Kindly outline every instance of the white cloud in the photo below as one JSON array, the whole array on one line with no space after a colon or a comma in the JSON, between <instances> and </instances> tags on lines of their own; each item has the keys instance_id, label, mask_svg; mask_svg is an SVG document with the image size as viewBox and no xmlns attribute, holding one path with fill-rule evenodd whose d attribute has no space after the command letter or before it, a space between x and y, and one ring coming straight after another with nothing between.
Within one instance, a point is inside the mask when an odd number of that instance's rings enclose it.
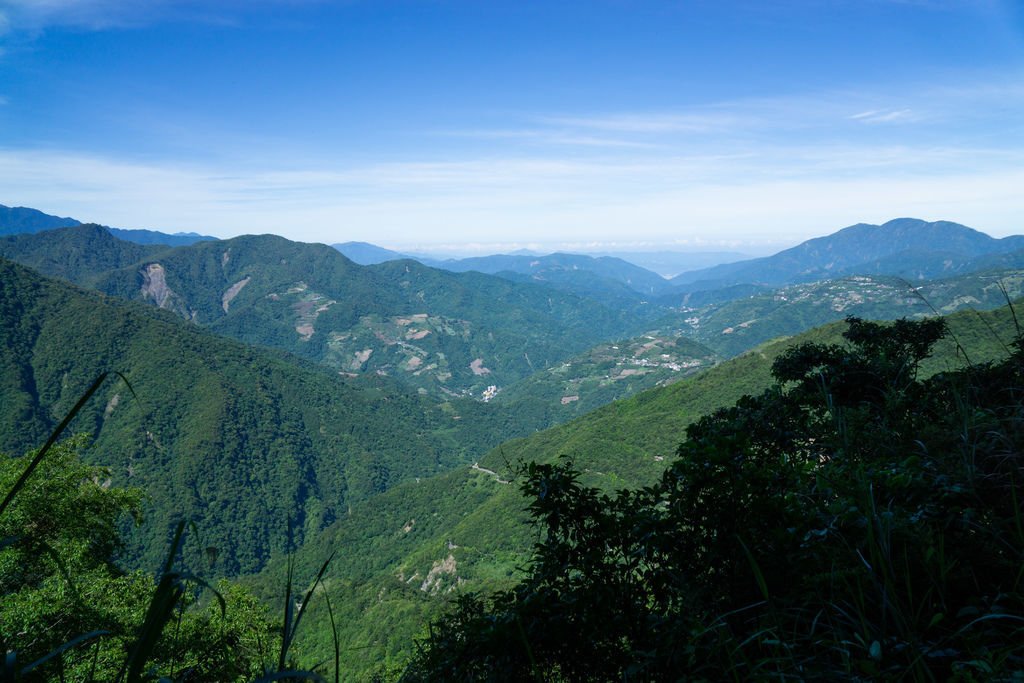
<instances>
[{"instance_id":1,"label":"white cloud","mask_svg":"<svg viewBox=\"0 0 1024 683\"><path fill-rule=\"evenodd\" d=\"M589 135L558 129L525 129L475 129L439 131L438 135L489 140L506 140L519 141L533 145L549 145L618 148L658 148L657 144L628 139Z\"/></svg>"},{"instance_id":2,"label":"white cloud","mask_svg":"<svg viewBox=\"0 0 1024 683\"><path fill-rule=\"evenodd\" d=\"M69 26L82 29L97 30L140 27L167 20L181 20L222 25L234 25L239 15L257 6L278 4L287 5L314 4L324 0L220 0L213 2L206 0L0 0L0 36L5 30L37 31L52 26Z\"/></svg>"},{"instance_id":3,"label":"white cloud","mask_svg":"<svg viewBox=\"0 0 1024 683\"><path fill-rule=\"evenodd\" d=\"M155 0L143 3L118 2L114 0L3 0L0 4L0 10L5 18L8 29L37 30L52 25L62 25L98 29L137 24L145 18L163 10L169 4L164 0Z\"/></svg>"},{"instance_id":4,"label":"white cloud","mask_svg":"<svg viewBox=\"0 0 1024 683\"><path fill-rule=\"evenodd\" d=\"M618 114L589 117L557 117L541 118L540 122L571 128L594 129L627 133L655 134L660 133L705 133L733 129L742 125L749 125L752 121L747 117L726 111L720 112L664 113L642 114Z\"/></svg>"},{"instance_id":5,"label":"white cloud","mask_svg":"<svg viewBox=\"0 0 1024 683\"><path fill-rule=\"evenodd\" d=\"M294 171L263 171L195 166L158 166L115 159L46 152L0 151L0 185L6 189L3 203L34 206L48 212L125 227L194 231L223 236L247 232L273 232L298 240L332 242L356 240L391 243L523 243L641 241L650 243L744 241L795 242L860 221L877 222L904 215L956 220L998 235L1021 231L1024 155L998 150L867 148L766 149L762 155L573 162L544 159L495 159L437 163L401 163Z\"/></svg>"},{"instance_id":6,"label":"white cloud","mask_svg":"<svg viewBox=\"0 0 1024 683\"><path fill-rule=\"evenodd\" d=\"M886 111L871 110L852 115L848 118L869 124L913 121L917 118L910 109L902 109L898 110Z\"/></svg>"},{"instance_id":7,"label":"white cloud","mask_svg":"<svg viewBox=\"0 0 1024 683\"><path fill-rule=\"evenodd\" d=\"M990 74L969 73L942 84L905 84L901 87L830 90L770 98L751 98L700 104L669 111L631 112L601 112L554 116L536 115L523 118L511 127L447 132L443 134L518 144L521 148L535 153L532 148L565 146L590 147L596 152L621 150L624 155L648 148L653 154L693 153L698 150L708 153L739 153L769 146L815 143L829 145L848 140L869 148L900 134L929 137L936 141L961 138L979 131L986 135L1016 129L1024 108L1024 76L1016 73ZM1007 139L1008 146L1022 145L1020 140Z\"/></svg>"},{"instance_id":8,"label":"white cloud","mask_svg":"<svg viewBox=\"0 0 1024 683\"><path fill-rule=\"evenodd\" d=\"M523 243L614 241L624 238L655 243L722 239L796 241L860 221L876 222L903 215L956 220L999 235L1023 230L1024 132L1020 127L1024 90L1017 79L999 79L970 78L970 85L904 87L897 92L839 91L711 104L667 112L580 113L574 116L524 116L503 126L440 133L487 141L482 145L437 145L438 130L427 131L423 154L410 151L396 162L355 164L303 161L294 156L269 154L267 140L247 140L233 146L261 153L247 162L134 161L105 155L0 148L0 201L125 227L196 231L225 237L240 232L274 232L297 239L323 241ZM227 148L214 150L218 159L231 158ZM344 158L325 149L321 158Z\"/></svg>"}]
</instances>

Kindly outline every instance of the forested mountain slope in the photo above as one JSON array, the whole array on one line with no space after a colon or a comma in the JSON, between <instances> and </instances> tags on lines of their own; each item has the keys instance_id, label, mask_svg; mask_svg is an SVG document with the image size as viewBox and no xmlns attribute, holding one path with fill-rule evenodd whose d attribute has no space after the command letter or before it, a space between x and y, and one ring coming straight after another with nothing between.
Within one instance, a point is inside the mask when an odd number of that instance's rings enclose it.
<instances>
[{"instance_id":1,"label":"forested mountain slope","mask_svg":"<svg viewBox=\"0 0 1024 683\"><path fill-rule=\"evenodd\" d=\"M847 275L895 275L907 278L939 277L972 270L969 261L992 254L1016 252L1024 248L1024 235L997 239L962 225L946 221L929 222L911 218L898 218L881 225L857 224L826 236L812 239L771 256L682 273L670 281L684 291L708 290L735 284L781 285L820 280Z\"/></svg>"},{"instance_id":2,"label":"forested mountain slope","mask_svg":"<svg viewBox=\"0 0 1024 683\"><path fill-rule=\"evenodd\" d=\"M946 314L965 309L987 310L1004 305L1006 301L1024 295L1024 269L1007 269L972 273L955 277L911 283L899 278L884 276L858 276L783 287L769 292L690 309L683 315L682 332L726 357L735 356L761 343L780 336L797 334L805 330L850 316L878 320Z\"/></svg>"},{"instance_id":3,"label":"forested mountain slope","mask_svg":"<svg viewBox=\"0 0 1024 683\"><path fill-rule=\"evenodd\" d=\"M721 359L714 351L690 338L678 327L651 330L640 336L601 344L545 370L533 374L499 391L493 399L499 405L514 405L518 415L537 415L532 421L538 423L557 424L586 413L606 404L650 388L670 384L709 367Z\"/></svg>"},{"instance_id":4,"label":"forested mountain slope","mask_svg":"<svg viewBox=\"0 0 1024 683\"><path fill-rule=\"evenodd\" d=\"M1024 342L1017 328L1004 358L922 378L920 364L949 330L939 318L883 324L851 318L842 343L806 343L792 347L772 364L772 386L703 417L686 429L685 438L659 480L644 488L614 492L583 483L584 471L571 463L530 463L523 473L523 491L537 538L524 577L511 589L486 597L464 596L431 628L401 680L738 680L1014 680L1024 665L1024 542L1019 501L1024 497L1021 388L1024 384Z\"/></svg>"},{"instance_id":5,"label":"forested mountain slope","mask_svg":"<svg viewBox=\"0 0 1024 683\"><path fill-rule=\"evenodd\" d=\"M119 297L146 301L214 331L248 342L283 349L351 374L382 374L438 395L480 395L489 385L503 386L602 341L640 332L662 313L613 309L591 300L532 284L520 284L478 273L452 273L426 267L412 260L361 267L326 245L302 244L271 235L241 237L159 251L136 252L133 246L101 239L94 228L80 227L57 233L30 236L10 250L11 256ZM122 264L141 253L145 258L117 270L103 270L104 266ZM76 253L88 253L93 261L85 265Z\"/></svg>"},{"instance_id":6,"label":"forested mountain slope","mask_svg":"<svg viewBox=\"0 0 1024 683\"><path fill-rule=\"evenodd\" d=\"M13 235L0 238L0 257L19 262L51 277L59 277L83 286L91 286L107 272L133 265L167 250L167 245L141 245L114 237L107 228L92 224L57 229L38 234L34 233Z\"/></svg>"},{"instance_id":7,"label":"forested mountain slope","mask_svg":"<svg viewBox=\"0 0 1024 683\"><path fill-rule=\"evenodd\" d=\"M213 575L257 571L273 552L300 545L308 535L357 509L371 497L403 481L429 476L475 460L482 452L524 429L498 407L467 400L437 401L401 391L385 380L351 379L277 351L259 349L216 336L169 313L78 289L0 258L0 434L0 451L17 455L38 444L101 371L123 372L132 387L111 380L76 420L73 430L96 434L89 459L112 468L116 481L146 490L146 523L129 532L127 561L153 567L166 547L168 530L176 518L192 519L200 531L203 545L218 549Z\"/></svg>"},{"instance_id":8,"label":"forested mountain slope","mask_svg":"<svg viewBox=\"0 0 1024 683\"><path fill-rule=\"evenodd\" d=\"M610 490L652 484L671 460L687 426L702 415L731 404L745 394L757 394L771 383L770 364L786 349L801 342L838 343L846 323L836 323L795 337L776 341L669 386L654 389L600 408L568 423L525 438L510 441L493 450L473 466L401 486L373 499L350 519L340 520L299 554L300 565L309 573L334 548L342 549L331 571L332 603L343 606L342 631L351 650L346 666L363 677L384 658L399 663L412 652L412 639L432 614L437 614L452 595L510 585L538 537L526 524L525 503L517 487L517 473L525 462L553 463L568 457L584 474L584 482ZM952 332L923 367L927 374L963 366L968 360L958 347L964 348L972 364L1007 355L1015 330L1013 317L1006 307L989 313L961 312L948 318ZM327 652L326 630L313 627L309 637L322 639L318 647ZM263 577L274 585L280 566Z\"/></svg>"}]
</instances>

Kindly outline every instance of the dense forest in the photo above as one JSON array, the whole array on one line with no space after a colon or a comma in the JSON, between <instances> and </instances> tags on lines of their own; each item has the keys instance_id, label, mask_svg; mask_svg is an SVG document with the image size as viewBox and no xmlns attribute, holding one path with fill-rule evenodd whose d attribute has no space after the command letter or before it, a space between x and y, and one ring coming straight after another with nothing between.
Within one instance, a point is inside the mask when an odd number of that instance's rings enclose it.
<instances>
[{"instance_id":1,"label":"dense forest","mask_svg":"<svg viewBox=\"0 0 1024 683\"><path fill-rule=\"evenodd\" d=\"M464 596L452 612L434 624L405 680L693 680L810 679L1011 680L1024 668L1024 497L1021 424L1024 408L1024 338L1018 336L1008 359L918 380L918 366L946 330L942 319L881 325L850 318L845 345L796 345L773 362L774 387L705 417L690 427L673 463L653 486L612 494L580 484L580 472L569 462L527 465L522 486L533 523L543 529L525 579L510 590L487 598Z\"/></svg>"},{"instance_id":2,"label":"dense forest","mask_svg":"<svg viewBox=\"0 0 1024 683\"><path fill-rule=\"evenodd\" d=\"M641 680L793 677L838 679L885 678L984 680L1009 677L1024 665L1024 528L1021 516L1021 419L1024 341L1016 339L1007 358L920 378L918 369L948 328L942 319L884 325L849 319L844 343L805 343L790 347L771 364L775 386L702 418L688 428L674 460L652 485L613 492L585 485L572 462L524 464L519 476L532 522L541 532L524 578L490 597L465 594L432 627L408 669L393 673L406 680ZM27 460L6 460L3 488L17 495L3 513L5 608L1 614L7 646L34 672L70 671L104 680L156 670L173 679L240 680L271 670L273 648L289 643L295 618L286 611L282 630L244 590L223 584L213 598L195 600L201 580L173 569L182 527L157 582L117 569L110 556L118 544L117 517L137 509L140 492L110 487L107 472L77 464L77 440L51 450L23 489L14 483ZM33 636L44 621L46 638ZM284 647L277 663L286 670Z\"/></svg>"},{"instance_id":3,"label":"dense forest","mask_svg":"<svg viewBox=\"0 0 1024 683\"><path fill-rule=\"evenodd\" d=\"M84 225L0 239L2 254L90 289L81 289L0 258L0 448L3 452L0 565L5 599L0 615L7 678L86 680L281 680L288 677L364 680L636 680L750 678L1004 678L1021 666L1019 578L1008 568L1021 560L1015 431L1020 340L1014 306L981 312L1018 295L1024 279L1018 270L980 271L917 284L875 277L685 294L698 308L645 303L583 267L528 273L443 273L406 259L364 268L327 247L262 236L176 247L124 242L99 226ZM901 319L889 326L856 318L814 327L850 313Z\"/></svg>"}]
</instances>

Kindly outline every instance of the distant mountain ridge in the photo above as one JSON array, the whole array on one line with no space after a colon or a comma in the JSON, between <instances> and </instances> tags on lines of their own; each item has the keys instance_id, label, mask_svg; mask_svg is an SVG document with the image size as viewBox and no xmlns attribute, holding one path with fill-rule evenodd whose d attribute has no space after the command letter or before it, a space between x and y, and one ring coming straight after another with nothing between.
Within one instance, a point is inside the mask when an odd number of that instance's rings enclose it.
<instances>
[{"instance_id":1,"label":"distant mountain ridge","mask_svg":"<svg viewBox=\"0 0 1024 683\"><path fill-rule=\"evenodd\" d=\"M60 277L80 285L91 286L101 273L126 267L152 257L168 249L168 245L148 245L131 242L117 238L107 228L94 224L79 224L38 233L25 233L0 237L0 257L8 258L33 268L52 277Z\"/></svg>"},{"instance_id":2,"label":"distant mountain ridge","mask_svg":"<svg viewBox=\"0 0 1024 683\"><path fill-rule=\"evenodd\" d=\"M581 271L620 283L645 296L657 295L670 289L670 284L659 275L619 258L608 256L592 256L559 252L543 256L505 254L440 261L431 265L455 272L474 271L502 276L506 272L524 275L538 282L553 281L569 284L572 274Z\"/></svg>"},{"instance_id":3,"label":"distant mountain ridge","mask_svg":"<svg viewBox=\"0 0 1024 683\"><path fill-rule=\"evenodd\" d=\"M357 241L352 241L330 245L355 263L362 265L374 265L388 261L410 259L414 257L369 243Z\"/></svg>"},{"instance_id":4,"label":"distant mountain ridge","mask_svg":"<svg viewBox=\"0 0 1024 683\"><path fill-rule=\"evenodd\" d=\"M8 235L24 233L33 233L58 228L76 226L82 224L75 219L68 217L60 217L46 214L36 209L25 207L10 207L0 204L0 235Z\"/></svg>"},{"instance_id":5,"label":"distant mountain ridge","mask_svg":"<svg viewBox=\"0 0 1024 683\"><path fill-rule=\"evenodd\" d=\"M217 241L217 238L193 232L179 232L171 234L145 229L123 229L106 227L107 230L120 239L140 244L148 245L185 246L202 241Z\"/></svg>"},{"instance_id":6,"label":"distant mountain ridge","mask_svg":"<svg viewBox=\"0 0 1024 683\"><path fill-rule=\"evenodd\" d=\"M580 254L591 258L610 257L622 260L668 279L682 273L726 263L731 263L749 259L750 255L737 252L715 251L616 251L588 252ZM400 252L370 243L358 241L350 241L331 245L352 260L362 265L371 265L393 260L412 259L431 266L444 268L446 263L457 263L467 259L488 257L432 258L426 255ZM503 255L508 256L527 256L536 258L546 255L527 249L519 249Z\"/></svg>"},{"instance_id":7,"label":"distant mountain ridge","mask_svg":"<svg viewBox=\"0 0 1024 683\"><path fill-rule=\"evenodd\" d=\"M947 221L930 222L912 218L898 218L881 225L857 224L826 236L812 239L773 255L684 273L671 280L679 292L707 290L738 284L753 284L775 286L828 279L846 275L892 275L912 278L944 276L975 269L970 263L975 259L1024 249L1024 236L1019 235L998 239L963 225Z\"/></svg>"},{"instance_id":8,"label":"distant mountain ridge","mask_svg":"<svg viewBox=\"0 0 1024 683\"><path fill-rule=\"evenodd\" d=\"M532 284L523 284L480 273L455 273L431 268L410 260L360 267L329 246L294 242L274 235L246 236L173 248L144 247L118 240L97 226L78 226L40 234L2 238L0 253L24 264L122 298L147 301L211 330L246 342L279 348L330 366L346 374L384 374L413 387L439 395L480 395L491 386L504 386L603 341L638 333L663 309L655 309L647 316Z\"/></svg>"},{"instance_id":9,"label":"distant mountain ridge","mask_svg":"<svg viewBox=\"0 0 1024 683\"><path fill-rule=\"evenodd\" d=\"M454 259L433 259L422 256L404 254L364 242L348 242L332 245L357 264L370 265L405 259L415 260L425 265L453 272L475 271L517 281L533 281L578 294L596 293L620 296L627 290L646 296L658 295L671 289L668 281L658 274L618 257L605 255L599 256L559 252L540 256L522 249L513 253Z\"/></svg>"},{"instance_id":10,"label":"distant mountain ridge","mask_svg":"<svg viewBox=\"0 0 1024 683\"><path fill-rule=\"evenodd\" d=\"M84 224L74 218L53 216L33 208L21 207L11 207L0 205L0 236L6 236L22 234L33 234L54 229L79 226ZM181 232L170 234L144 229L122 229L100 226L120 239L138 244L153 245L181 246L198 242L218 239L192 232Z\"/></svg>"},{"instance_id":11,"label":"distant mountain ridge","mask_svg":"<svg viewBox=\"0 0 1024 683\"><path fill-rule=\"evenodd\" d=\"M609 256L618 258L656 273L668 280L679 274L693 270L706 268L721 264L737 262L751 258L750 254L728 251L677 251L664 250L660 251L625 251L587 252L591 256Z\"/></svg>"}]
</instances>

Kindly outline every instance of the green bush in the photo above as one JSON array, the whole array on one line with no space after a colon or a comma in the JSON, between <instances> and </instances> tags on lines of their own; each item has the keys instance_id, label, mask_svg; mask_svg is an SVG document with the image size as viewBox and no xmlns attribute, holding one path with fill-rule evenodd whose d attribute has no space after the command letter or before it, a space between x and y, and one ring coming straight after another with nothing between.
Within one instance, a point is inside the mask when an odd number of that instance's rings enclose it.
<instances>
[{"instance_id":1,"label":"green bush","mask_svg":"<svg viewBox=\"0 0 1024 683\"><path fill-rule=\"evenodd\" d=\"M486 598L464 596L456 609L435 624L405 676L407 680L708 680L809 679L1010 680L1024 669L1024 457L1024 344L1018 341L1007 360L918 380L916 368L946 331L942 320L899 321L887 327L850 318L845 345L807 344L793 348L773 364L777 386L703 418L689 428L676 460L654 486L610 495L581 485L572 464L530 464L523 475L532 518L545 534L536 547L527 578L511 590Z\"/></svg>"},{"instance_id":2,"label":"green bush","mask_svg":"<svg viewBox=\"0 0 1024 683\"><path fill-rule=\"evenodd\" d=\"M0 517L0 596L0 646L8 654L3 679L99 681L123 680L142 642L152 639L152 645L139 662L140 669L176 680L240 681L259 676L281 639L265 608L239 587L223 582L217 589L224 602L212 600L199 604L195 590L202 582L165 570L156 581L144 572L124 572L111 561L121 544L118 523L120 517L138 512L141 492L110 485L110 471L81 463L78 454L86 440L78 436L52 447ZM10 491L34 453L23 458L0 458L0 491ZM146 626L166 595L175 599L166 603L168 619L147 633Z\"/></svg>"}]
</instances>

